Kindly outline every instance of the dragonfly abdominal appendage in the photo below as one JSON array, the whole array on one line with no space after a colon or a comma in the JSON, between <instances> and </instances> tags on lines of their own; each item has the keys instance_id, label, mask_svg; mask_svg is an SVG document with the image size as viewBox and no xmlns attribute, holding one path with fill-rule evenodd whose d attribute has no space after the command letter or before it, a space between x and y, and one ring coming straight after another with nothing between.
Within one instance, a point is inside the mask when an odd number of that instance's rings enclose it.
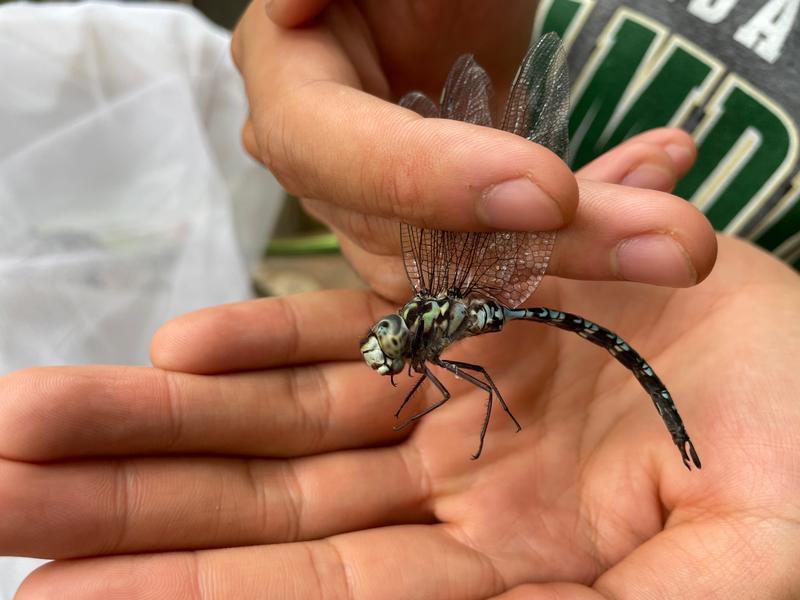
<instances>
[{"instance_id":1,"label":"dragonfly abdominal appendage","mask_svg":"<svg viewBox=\"0 0 800 600\"><path fill-rule=\"evenodd\" d=\"M652 399L687 467L702 466L668 390L643 358L615 333L579 316L547 308L517 308L532 295L546 273L556 236L555 232L468 232L431 230L401 223L400 232L403 262L415 296L396 313L380 320L361 343L361 352L368 365L382 375L395 376L407 365L420 376L398 410L396 417L426 380L430 380L442 398L397 426L400 430L449 401L450 393L428 366L439 366L487 393L487 405L475 459L481 454L494 400L499 402L519 430L520 426L487 371L482 366L441 359L441 354L452 344L466 337L500 331L508 321L522 320L538 322L573 332L606 350L631 372ZM557 35L547 34L526 54L512 84L500 128L544 146L566 161L567 155L570 87L564 50ZM450 72L439 105L417 91L402 97L400 104L426 117L446 118L494 128L489 76L468 54L458 59Z\"/></svg>"}]
</instances>

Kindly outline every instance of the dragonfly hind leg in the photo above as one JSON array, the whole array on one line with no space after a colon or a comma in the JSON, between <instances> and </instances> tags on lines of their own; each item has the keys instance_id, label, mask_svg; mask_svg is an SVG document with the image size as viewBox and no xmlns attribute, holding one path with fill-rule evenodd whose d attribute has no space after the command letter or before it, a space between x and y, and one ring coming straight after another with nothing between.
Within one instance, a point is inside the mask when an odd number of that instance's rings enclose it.
<instances>
[{"instance_id":1,"label":"dragonfly hind leg","mask_svg":"<svg viewBox=\"0 0 800 600\"><path fill-rule=\"evenodd\" d=\"M433 363L451 372L457 377L463 378L465 380L488 393L488 400L484 419L480 434L480 438L479 447L476 453L472 455L472 459L478 459L482 452L484 444L485 435L487 431L492 407L493 393L496 395L503 408L515 425L517 431L521 431L521 426L509 409L498 389L492 380L485 368L479 365L457 361L448 361L439 359ZM464 371L469 370L481 373L486 378L485 382Z\"/></svg>"}]
</instances>

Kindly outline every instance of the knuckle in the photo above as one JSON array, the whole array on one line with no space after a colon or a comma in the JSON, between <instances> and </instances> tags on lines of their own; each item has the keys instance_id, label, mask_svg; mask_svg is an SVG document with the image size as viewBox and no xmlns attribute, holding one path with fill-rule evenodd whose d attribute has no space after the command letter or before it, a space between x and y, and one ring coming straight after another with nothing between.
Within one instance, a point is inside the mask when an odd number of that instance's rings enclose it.
<instances>
[{"instance_id":1,"label":"knuckle","mask_svg":"<svg viewBox=\"0 0 800 600\"><path fill-rule=\"evenodd\" d=\"M273 175L288 192L300 195L300 190L296 185L297 178L295 176L297 157L288 138L287 123L281 110L271 110L268 116L263 124L254 124L255 132L254 137L256 141L256 157Z\"/></svg>"},{"instance_id":2,"label":"knuckle","mask_svg":"<svg viewBox=\"0 0 800 600\"><path fill-rule=\"evenodd\" d=\"M419 184L419 177L424 171L418 160L406 158L403 155L413 155L413 152L391 151L370 165L365 162L362 172L362 187L365 205L378 202L377 212L385 217L403 220L412 220L423 226L430 224L430 219L434 212L434 203L422 202L422 190ZM396 148L403 148L405 144L398 144Z\"/></svg>"}]
</instances>

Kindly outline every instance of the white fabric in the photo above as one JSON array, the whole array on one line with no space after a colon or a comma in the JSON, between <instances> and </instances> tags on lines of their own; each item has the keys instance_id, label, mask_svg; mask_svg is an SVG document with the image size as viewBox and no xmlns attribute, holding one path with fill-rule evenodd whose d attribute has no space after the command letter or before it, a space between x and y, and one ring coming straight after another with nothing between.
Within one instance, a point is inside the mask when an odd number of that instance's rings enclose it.
<instances>
[{"instance_id":1,"label":"white fabric","mask_svg":"<svg viewBox=\"0 0 800 600\"><path fill-rule=\"evenodd\" d=\"M267 231L278 207L278 187L241 149L239 131L246 110L241 85L229 59L227 35L185 8L100 3L40 5L19 3L0 6L0 300L0 373L28 365L89 362L146 363L149 336L165 319L199 307L239 299L249 294L250 286L234 233L232 201L238 202L240 233L252 260L263 247Z\"/></svg>"},{"instance_id":2,"label":"white fabric","mask_svg":"<svg viewBox=\"0 0 800 600\"><path fill-rule=\"evenodd\" d=\"M89 2L81 4L0 4L0 374L28 365L104 363L147 363L149 338L164 320L196 308L246 298L251 290L247 267L258 259L279 207L280 189L271 177L244 154L238 133L247 108L241 84L229 58L228 35L188 8L177 5L144 5ZM30 563L5 561L0 564L0 598L9 600Z\"/></svg>"}]
</instances>

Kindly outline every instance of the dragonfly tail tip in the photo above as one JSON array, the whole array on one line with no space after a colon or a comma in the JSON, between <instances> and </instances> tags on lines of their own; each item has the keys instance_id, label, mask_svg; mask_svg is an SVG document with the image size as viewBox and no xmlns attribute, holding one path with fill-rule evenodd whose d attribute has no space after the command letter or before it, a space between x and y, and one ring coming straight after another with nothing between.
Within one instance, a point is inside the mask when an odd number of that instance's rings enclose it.
<instances>
[{"instance_id":1,"label":"dragonfly tail tip","mask_svg":"<svg viewBox=\"0 0 800 600\"><path fill-rule=\"evenodd\" d=\"M682 458L683 463L687 469L691 471L691 462L699 471L702 467L701 462L697 453L691 441L688 439L678 445ZM689 452L687 453L686 449L687 445Z\"/></svg>"}]
</instances>

